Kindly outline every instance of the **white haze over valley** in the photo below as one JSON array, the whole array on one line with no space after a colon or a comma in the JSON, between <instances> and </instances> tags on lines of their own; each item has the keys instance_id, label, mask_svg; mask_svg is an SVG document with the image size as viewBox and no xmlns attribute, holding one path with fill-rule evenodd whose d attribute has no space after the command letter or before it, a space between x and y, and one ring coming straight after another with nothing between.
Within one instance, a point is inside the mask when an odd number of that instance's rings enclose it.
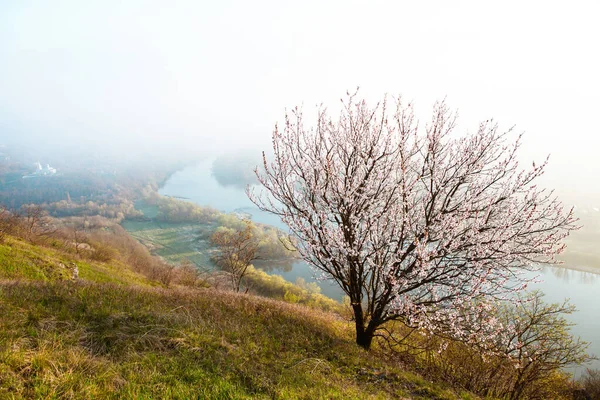
<instances>
[{"instance_id":1,"label":"white haze over valley","mask_svg":"<svg viewBox=\"0 0 600 400\"><path fill-rule=\"evenodd\" d=\"M460 109L460 129L475 131L480 120L494 117L505 129L515 125L515 134L525 131L522 164L541 163L547 154L552 154L543 185L554 187L567 204L575 204L591 213L600 206L600 168L597 155L600 145L600 129L597 121L600 108L599 7L596 1L551 2L407 1L250 1L17 1L0 2L0 145L26 148L44 154L104 154L118 157L197 156L250 149L257 151L268 148L274 122L282 119L284 108L303 104L308 113L321 102L335 109L341 96L360 85L360 95L375 101L387 93L415 101L423 126L434 100L445 98L451 107Z\"/></svg>"}]
</instances>

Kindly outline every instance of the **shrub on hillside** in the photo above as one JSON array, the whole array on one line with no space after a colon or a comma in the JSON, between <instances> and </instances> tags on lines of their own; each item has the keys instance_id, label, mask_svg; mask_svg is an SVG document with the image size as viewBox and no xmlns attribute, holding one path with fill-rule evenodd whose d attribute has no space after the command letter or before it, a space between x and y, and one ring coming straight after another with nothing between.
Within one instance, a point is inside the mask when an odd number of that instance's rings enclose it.
<instances>
[{"instance_id":1,"label":"shrub on hillside","mask_svg":"<svg viewBox=\"0 0 600 400\"><path fill-rule=\"evenodd\" d=\"M580 382L582 389L580 398L585 399L600 399L600 370L596 369L592 369L588 368L583 376L580 380Z\"/></svg>"},{"instance_id":2,"label":"shrub on hillside","mask_svg":"<svg viewBox=\"0 0 600 400\"><path fill-rule=\"evenodd\" d=\"M108 246L100 243L95 243L91 246L93 246L93 251L91 251L89 257L93 260L103 262L108 262L115 257L115 250Z\"/></svg>"},{"instance_id":3,"label":"shrub on hillside","mask_svg":"<svg viewBox=\"0 0 600 400\"><path fill-rule=\"evenodd\" d=\"M485 343L464 343L418 331L403 343L392 343L394 348L407 352L415 349L425 355L423 366L434 379L441 379L481 395L510 399L558 399L571 398L573 389L569 376L561 370L565 367L582 364L591 358L585 352L588 344L572 336L569 331L571 325L564 316L574 312L574 308L567 303L557 304L547 304L542 301L543 295L539 292L533 292L521 302L497 311L497 316L509 334L493 336ZM412 360L419 360L418 356Z\"/></svg>"}]
</instances>

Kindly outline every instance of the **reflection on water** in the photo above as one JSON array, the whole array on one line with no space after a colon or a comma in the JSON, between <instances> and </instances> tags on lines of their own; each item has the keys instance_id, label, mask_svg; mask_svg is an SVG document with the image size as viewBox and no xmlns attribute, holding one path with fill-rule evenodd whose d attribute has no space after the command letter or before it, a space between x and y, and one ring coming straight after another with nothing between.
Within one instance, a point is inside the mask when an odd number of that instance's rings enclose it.
<instances>
[{"instance_id":1,"label":"reflection on water","mask_svg":"<svg viewBox=\"0 0 600 400\"><path fill-rule=\"evenodd\" d=\"M589 272L570 269L566 268L562 266L547 266L542 268L543 272L547 273L548 272L552 273L556 277L567 283L595 284L599 282L600 275L595 273Z\"/></svg>"},{"instance_id":2,"label":"reflection on water","mask_svg":"<svg viewBox=\"0 0 600 400\"><path fill-rule=\"evenodd\" d=\"M597 299L600 288L600 275L592 273L568 269L562 266L545 266L538 273L542 282L530 285L530 289L541 289L545 294L545 301L549 303L561 303L568 299L570 304L574 305L578 311L565 317L574 324L571 330L573 334L590 343L588 353L600 356L600 303ZM600 368L600 359L591 363L592 368ZM584 368L577 368L576 373L581 373Z\"/></svg>"},{"instance_id":3,"label":"reflection on water","mask_svg":"<svg viewBox=\"0 0 600 400\"><path fill-rule=\"evenodd\" d=\"M288 273L292 271L293 265L293 261L289 260L279 260L275 261L267 260L257 260L253 262L254 266L259 268L268 273Z\"/></svg>"},{"instance_id":4,"label":"reflection on water","mask_svg":"<svg viewBox=\"0 0 600 400\"><path fill-rule=\"evenodd\" d=\"M253 171L255 166L261 162L260 156L255 153L240 153L238 154L221 156L214 160L211 167L211 174L219 184L225 187L231 186L243 190L249 184L257 184L258 181Z\"/></svg>"},{"instance_id":5,"label":"reflection on water","mask_svg":"<svg viewBox=\"0 0 600 400\"><path fill-rule=\"evenodd\" d=\"M531 284L529 289L533 290L540 289L546 294L545 301L551 303L562 303L566 298L579 310L566 318L573 323L572 333L591 343L588 352L600 356L600 302L597 297L600 290L600 275L588 272L567 269L561 266L547 266L529 276L539 275L541 282ZM250 214L255 222L271 225L287 231L287 228L277 216L261 211L248 199L242 189L220 185L211 174L211 159L192 167L187 168L174 174L159 192L164 195L185 197L198 204L210 206L226 212L238 211ZM299 277L308 282L317 282L323 294L341 301L342 293L339 287L331 281L317 281L311 268L303 260L290 263L278 263L262 266L263 270L280 275L289 282L295 282ZM596 361L590 366L600 369L600 361ZM578 373L584 369L579 368Z\"/></svg>"}]
</instances>

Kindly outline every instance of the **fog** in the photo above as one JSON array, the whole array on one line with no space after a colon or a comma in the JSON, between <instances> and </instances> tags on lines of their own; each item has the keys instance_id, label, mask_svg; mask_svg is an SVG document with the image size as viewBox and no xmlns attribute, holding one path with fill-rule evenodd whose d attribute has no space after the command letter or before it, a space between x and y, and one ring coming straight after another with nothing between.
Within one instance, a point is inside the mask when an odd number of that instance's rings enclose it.
<instances>
[{"instance_id":1,"label":"fog","mask_svg":"<svg viewBox=\"0 0 600 400\"><path fill-rule=\"evenodd\" d=\"M50 157L90 156L135 159L196 157L252 149L268 149L273 123L283 117L284 108L300 104L312 109L318 103L335 104L346 91L361 86L361 95L376 100L385 93L400 94L416 103L419 114L426 116L435 100L445 97L450 106L459 109L462 130L475 130L479 120L494 117L505 129L516 124L516 132L526 132L522 156L525 165L552 155L543 184L555 188L568 203L600 204L600 168L596 159L600 135L597 118L600 107L600 64L597 51L599 7L596 2L438 2L368 1L238 2L159 1L13 1L0 2L0 143Z\"/></svg>"}]
</instances>

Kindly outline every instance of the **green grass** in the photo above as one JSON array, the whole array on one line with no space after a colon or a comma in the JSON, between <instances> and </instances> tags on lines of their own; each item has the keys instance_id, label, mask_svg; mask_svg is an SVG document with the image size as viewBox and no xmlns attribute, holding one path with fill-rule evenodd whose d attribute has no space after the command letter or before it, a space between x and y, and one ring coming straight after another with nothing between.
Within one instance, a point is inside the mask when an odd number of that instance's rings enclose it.
<instances>
[{"instance_id":1,"label":"green grass","mask_svg":"<svg viewBox=\"0 0 600 400\"><path fill-rule=\"evenodd\" d=\"M77 266L80 278L97 282L110 282L125 285L157 285L142 275L135 273L126 265L116 260L106 263L80 259L58 249L33 245L15 238L7 237L4 242L0 244L0 280L28 280L51 281L70 280L73 276L73 266Z\"/></svg>"},{"instance_id":2,"label":"green grass","mask_svg":"<svg viewBox=\"0 0 600 400\"><path fill-rule=\"evenodd\" d=\"M0 284L0 293L0 398L221 398L225 399L296 398L310 399L321 398L357 399L374 398L425 398L452 399L460 397L450 390L430 383L387 362L376 352L365 352L353 344L350 325L333 315L268 299L213 290L184 290L132 287L84 282L59 281L54 283L33 282Z\"/></svg>"},{"instance_id":3,"label":"green grass","mask_svg":"<svg viewBox=\"0 0 600 400\"><path fill-rule=\"evenodd\" d=\"M9 237L0 247L0 399L42 398L47 399L122 399L205 399L375 399L398 398L436 399L474 398L404 370L377 350L367 352L354 345L352 323L335 314L265 298L210 289L165 288L131 271L128 266L117 262L102 263L79 259L58 249L33 245ZM72 280L69 265L78 265L80 279Z\"/></svg>"}]
</instances>

